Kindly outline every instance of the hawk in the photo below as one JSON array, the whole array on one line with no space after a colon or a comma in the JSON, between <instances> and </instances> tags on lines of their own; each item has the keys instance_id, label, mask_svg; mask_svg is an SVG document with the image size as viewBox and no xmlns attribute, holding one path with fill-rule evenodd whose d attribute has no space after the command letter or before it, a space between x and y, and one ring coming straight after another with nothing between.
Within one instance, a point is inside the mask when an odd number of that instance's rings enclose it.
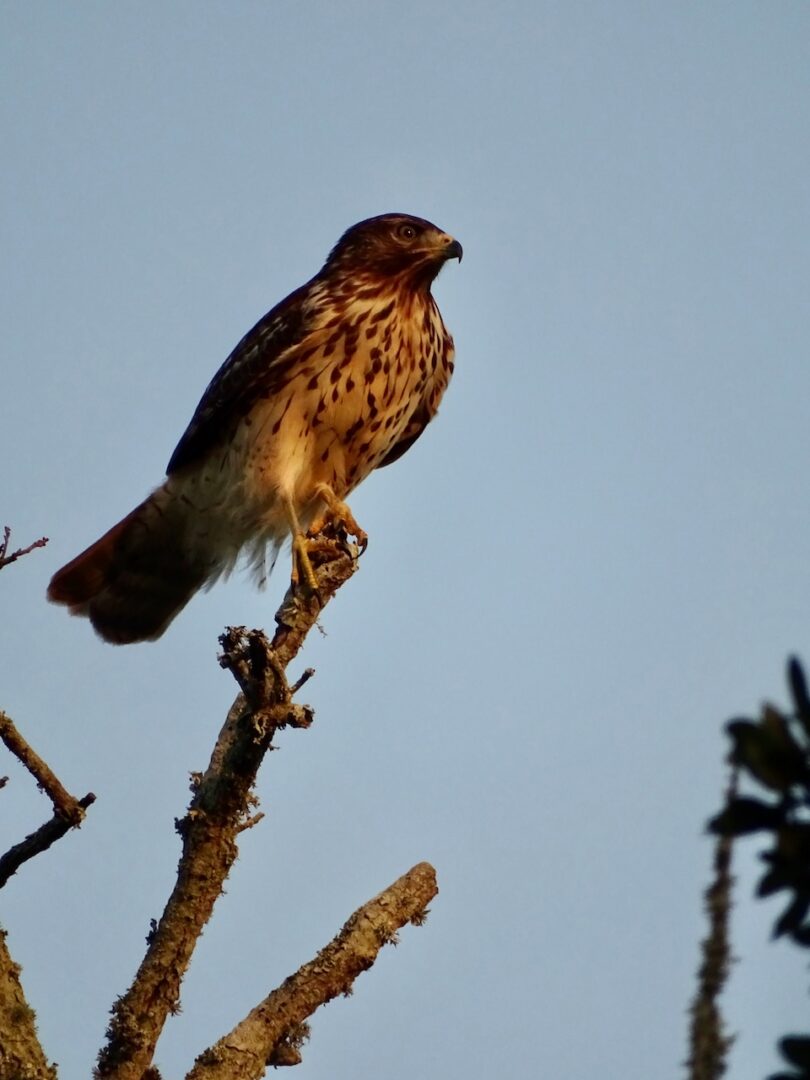
<instances>
[{"instance_id":1,"label":"hawk","mask_svg":"<svg viewBox=\"0 0 810 1080\"><path fill-rule=\"evenodd\" d=\"M397 212L366 219L345 231L320 271L266 314L240 342L211 381L170 460L165 481L144 502L52 577L47 597L88 618L102 639L119 644L158 639L194 594L230 572L242 554L261 581L268 561L290 537L293 551L293 579L314 587L305 533L325 517L337 517L362 544L366 540L343 500L375 469L396 461L411 447L434 416L453 372L453 342L431 293L431 285L446 260L463 257L460 243L426 220Z\"/></svg>"}]
</instances>

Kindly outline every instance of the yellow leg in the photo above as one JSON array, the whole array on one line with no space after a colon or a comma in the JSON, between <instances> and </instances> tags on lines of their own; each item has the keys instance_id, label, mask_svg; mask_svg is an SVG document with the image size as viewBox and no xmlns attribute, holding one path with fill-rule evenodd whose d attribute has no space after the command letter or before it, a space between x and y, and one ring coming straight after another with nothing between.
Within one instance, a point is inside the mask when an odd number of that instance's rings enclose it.
<instances>
[{"instance_id":1,"label":"yellow leg","mask_svg":"<svg viewBox=\"0 0 810 1080\"><path fill-rule=\"evenodd\" d=\"M321 483L316 488L316 494L326 505L326 512L309 528L310 535L317 535L328 521L339 527L342 526L348 534L354 536L359 547L364 551L368 544L368 535L357 523L348 505L337 497L332 489L326 484Z\"/></svg>"},{"instance_id":2,"label":"yellow leg","mask_svg":"<svg viewBox=\"0 0 810 1080\"><path fill-rule=\"evenodd\" d=\"M286 498L285 505L292 536L292 582L296 585L303 581L314 592L318 592L318 582L309 558L306 538L301 529L297 514L292 499Z\"/></svg>"}]
</instances>

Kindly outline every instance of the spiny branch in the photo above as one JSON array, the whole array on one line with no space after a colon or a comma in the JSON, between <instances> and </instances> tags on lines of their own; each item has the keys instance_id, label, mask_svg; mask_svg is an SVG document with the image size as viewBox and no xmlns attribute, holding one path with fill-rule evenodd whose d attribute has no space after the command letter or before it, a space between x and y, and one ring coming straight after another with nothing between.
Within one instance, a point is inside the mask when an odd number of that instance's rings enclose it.
<instances>
[{"instance_id":1,"label":"spiny branch","mask_svg":"<svg viewBox=\"0 0 810 1080\"><path fill-rule=\"evenodd\" d=\"M268 1065L295 1064L300 1060L299 1047L307 1035L306 1019L319 1007L339 995L349 994L355 978L372 965L384 944L396 943L398 931L408 923L420 925L424 922L427 906L438 893L435 871L428 863L420 863L352 915L335 939L262 1001L231 1031L198 1058L185 1080L260 1080Z\"/></svg>"}]
</instances>

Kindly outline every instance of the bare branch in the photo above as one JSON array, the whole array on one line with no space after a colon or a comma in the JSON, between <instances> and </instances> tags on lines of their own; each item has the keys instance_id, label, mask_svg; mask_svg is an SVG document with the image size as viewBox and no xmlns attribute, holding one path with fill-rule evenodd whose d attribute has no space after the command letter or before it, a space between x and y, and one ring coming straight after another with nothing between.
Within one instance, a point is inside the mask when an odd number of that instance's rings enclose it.
<instances>
[{"instance_id":1,"label":"bare branch","mask_svg":"<svg viewBox=\"0 0 810 1080\"><path fill-rule=\"evenodd\" d=\"M326 537L320 551L311 554L310 558L318 580L318 595L307 595L299 590L289 589L275 617L277 629L272 642L272 648L276 657L283 667L287 666L300 650L305 638L316 622L321 609L330 601L337 591L356 570L359 549L351 545L345 545L331 534L321 534ZM346 559L351 565L347 573Z\"/></svg>"},{"instance_id":2,"label":"bare branch","mask_svg":"<svg viewBox=\"0 0 810 1080\"><path fill-rule=\"evenodd\" d=\"M8 715L0 709L0 738L35 779L39 788L49 796L57 814L65 818L70 826L80 825L85 816L84 807L91 804L95 797L91 797L89 804L78 800L67 791L44 760L38 755L19 732Z\"/></svg>"},{"instance_id":3,"label":"bare branch","mask_svg":"<svg viewBox=\"0 0 810 1080\"><path fill-rule=\"evenodd\" d=\"M8 880L19 868L22 864L46 850L73 828L78 827L79 822L67 819L58 810L52 818L18 844L9 849L0 859L0 888L4 887ZM83 813L97 799L93 793L89 793L80 800L75 803Z\"/></svg>"},{"instance_id":4,"label":"bare branch","mask_svg":"<svg viewBox=\"0 0 810 1080\"><path fill-rule=\"evenodd\" d=\"M220 733L205 775L192 777L193 796L186 816L176 825L183 842L176 884L162 917L150 937L148 951L128 992L115 1003L105 1046L98 1056L97 1079L140 1080L153 1059L155 1047L168 1015L178 1010L180 986L198 939L209 918L237 854L237 834L253 819L256 800L253 791L256 774L278 728L288 725L309 726L312 711L293 703L284 669L298 651L324 605L356 570L356 557L336 539L329 539L312 559L318 582L318 595L290 589L276 617L278 627L271 646L262 632L232 629L222 636L222 664L233 672L241 688Z\"/></svg>"},{"instance_id":5,"label":"bare branch","mask_svg":"<svg viewBox=\"0 0 810 1080\"><path fill-rule=\"evenodd\" d=\"M388 943L396 943L398 931L408 923L423 924L428 903L438 894L435 872L429 863L420 863L383 892L355 912L334 940L251 1011L235 1028L199 1057L185 1080L257 1080L264 1075L268 1065L293 1064L300 1060L299 1048L304 1021L319 1007L341 994L348 994L356 977L372 966L381 948Z\"/></svg>"},{"instance_id":6,"label":"bare branch","mask_svg":"<svg viewBox=\"0 0 810 1080\"><path fill-rule=\"evenodd\" d=\"M19 978L20 968L12 959L7 947L5 931L0 930L0 1075L4 1078L25 1078L29 1080L56 1080L56 1069L48 1063L38 1038L34 1012L27 1003Z\"/></svg>"},{"instance_id":7,"label":"bare branch","mask_svg":"<svg viewBox=\"0 0 810 1080\"><path fill-rule=\"evenodd\" d=\"M28 545L27 547L18 549L8 555L8 548L10 540L11 531L9 526L5 526L3 530L3 538L0 542L0 569L12 563L36 549L44 547L48 542L48 537L42 537Z\"/></svg>"},{"instance_id":8,"label":"bare branch","mask_svg":"<svg viewBox=\"0 0 810 1080\"><path fill-rule=\"evenodd\" d=\"M2 888L23 863L44 851L69 831L81 825L87 808L95 801L95 794L89 793L79 801L66 790L50 768L29 745L6 713L0 710L0 739L34 777L39 788L47 793L54 807L54 815L51 819L0 857L0 888Z\"/></svg>"}]
</instances>

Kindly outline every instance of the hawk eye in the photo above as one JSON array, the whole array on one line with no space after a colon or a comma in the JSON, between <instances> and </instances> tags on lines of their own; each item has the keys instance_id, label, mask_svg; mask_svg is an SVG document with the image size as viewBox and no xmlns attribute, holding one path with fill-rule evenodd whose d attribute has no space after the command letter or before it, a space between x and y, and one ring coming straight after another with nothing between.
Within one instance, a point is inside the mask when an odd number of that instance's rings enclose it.
<instances>
[{"instance_id":1,"label":"hawk eye","mask_svg":"<svg viewBox=\"0 0 810 1080\"><path fill-rule=\"evenodd\" d=\"M404 223L399 226L397 230L397 234L400 239L407 240L413 240L416 236L416 229L411 224Z\"/></svg>"}]
</instances>

